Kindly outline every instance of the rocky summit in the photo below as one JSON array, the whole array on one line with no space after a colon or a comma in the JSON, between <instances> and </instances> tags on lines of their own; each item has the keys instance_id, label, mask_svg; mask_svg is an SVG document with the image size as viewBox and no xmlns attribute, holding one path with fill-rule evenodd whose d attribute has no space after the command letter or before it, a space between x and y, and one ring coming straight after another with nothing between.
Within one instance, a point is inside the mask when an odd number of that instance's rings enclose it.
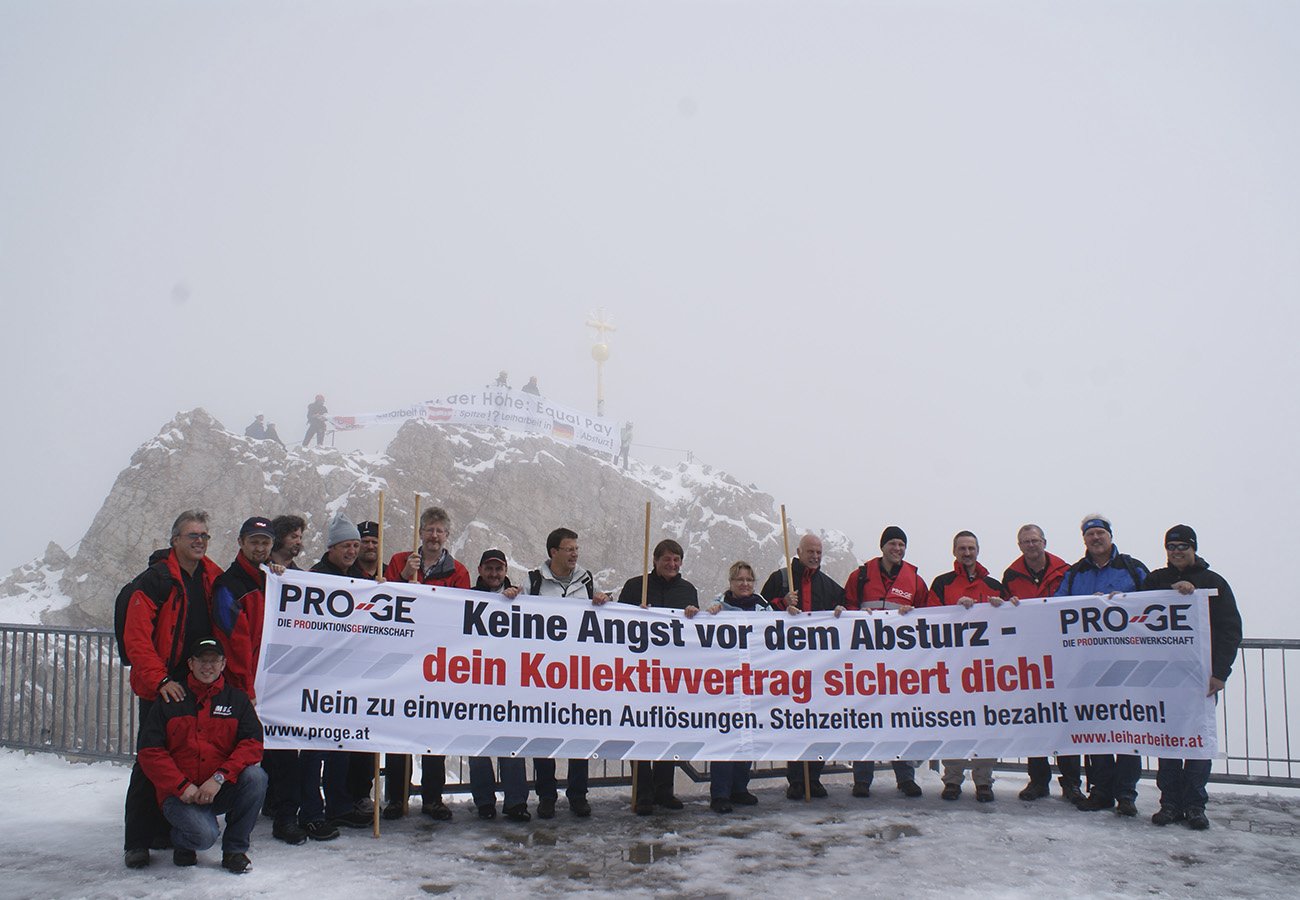
<instances>
[{"instance_id":1,"label":"rocky summit","mask_svg":"<svg viewBox=\"0 0 1300 900\"><path fill-rule=\"evenodd\" d=\"M552 528L566 526L580 533L581 564L594 572L600 588L613 592L642 568L645 503L651 502L651 545L666 536L679 540L687 550L682 573L709 597L725 588L727 566L738 558L750 561L762 579L782 562L781 518L772 497L708 465L693 461L670 468L632 463L628 472L585 450L540 437L416 422L405 423L382 454L321 448L284 447L231 432L201 408L180 414L134 452L72 556L51 542L44 557L17 569L0 584L0 611L10 606L5 597L41 601L35 618L47 624L110 628L117 589L145 567L151 550L167 546L170 524L181 510L198 507L211 513L209 556L224 568L235 557L237 528L250 515L301 514L308 522L302 566L308 567L325 552L324 535L331 516L341 511L355 522L377 518L379 491L385 494L384 558L413 546L415 492L420 492L422 506L443 505L452 517L451 552L473 572L482 551L494 546L506 552L512 581L524 584L526 570L545 560L545 537ZM825 568L833 574L847 573L856 562L851 543L842 532L819 530L825 543ZM803 526L789 522L792 549Z\"/></svg>"}]
</instances>

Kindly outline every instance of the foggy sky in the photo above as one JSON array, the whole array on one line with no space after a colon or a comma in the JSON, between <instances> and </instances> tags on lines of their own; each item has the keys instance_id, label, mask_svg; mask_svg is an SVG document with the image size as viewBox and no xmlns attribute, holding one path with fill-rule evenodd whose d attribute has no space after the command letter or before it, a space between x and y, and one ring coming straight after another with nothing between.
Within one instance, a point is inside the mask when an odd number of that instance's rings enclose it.
<instances>
[{"instance_id":1,"label":"foggy sky","mask_svg":"<svg viewBox=\"0 0 1300 900\"><path fill-rule=\"evenodd\" d=\"M1296 488L1297 288L1300 284L1300 5L1273 2L1025 3L635 2L87 3L0 1L0 295L5 306L3 479L9 508L0 521L0 571L37 557L50 539L72 549L132 452L178 410L203 406L237 432L259 411L300 441L307 402L320 391L333 413L385 411L450 387L480 388L504 367L517 388L532 374L558 403L595 406L588 312L603 306L617 326L606 371L609 416L634 420L639 443L683 449L773 494L799 524L845 530L868 559L886 523L907 529L910 558L928 579L951 566L951 534L972 528L995 575L1015 557L1015 529L1034 520L1067 561L1080 557L1079 518L1096 510L1113 518L1117 545L1154 567L1163 564L1162 532L1178 521L1198 529L1202 554L1235 585L1249 636L1300 636L1288 571ZM389 430L345 437L346 445L381 450ZM639 458L672 464L682 453L645 449Z\"/></svg>"}]
</instances>

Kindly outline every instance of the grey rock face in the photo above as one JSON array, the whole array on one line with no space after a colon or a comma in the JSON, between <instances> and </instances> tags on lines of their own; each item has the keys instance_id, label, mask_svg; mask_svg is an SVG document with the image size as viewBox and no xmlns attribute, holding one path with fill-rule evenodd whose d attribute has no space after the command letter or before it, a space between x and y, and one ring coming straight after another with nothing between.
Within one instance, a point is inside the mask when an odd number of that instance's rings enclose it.
<instances>
[{"instance_id":1,"label":"grey rock face","mask_svg":"<svg viewBox=\"0 0 1300 900\"><path fill-rule=\"evenodd\" d=\"M412 547L415 491L422 493L422 507L442 505L452 517L451 550L473 573L482 550L500 547L510 560L510 578L516 583L545 559L545 536L555 527L566 526L580 533L581 563L596 573L599 587L612 591L641 571L645 502L651 502L651 544L670 536L686 548L683 573L707 597L725 588L726 568L738 558L751 562L761 579L783 562L780 520L771 497L706 465L683 463L672 469L634 465L627 474L604 458L544 438L415 422L404 425L382 455L322 448L288 448L230 432L201 408L179 414L131 456L72 558L52 544L43 563L51 570L63 569L59 587L72 601L68 608L49 613L50 624L109 625L117 589L145 567L150 551L167 545L172 520L183 510L199 507L210 512L210 557L224 568L234 558L238 526L250 515L300 514L309 521L301 565L307 567L324 553L324 533L334 512L343 511L353 522L378 518L378 492L385 491L385 557ZM839 532L824 533L826 571L841 581L856 563L851 543ZM0 583L0 597L11 594L11 584L30 564ZM791 521L791 547L800 533Z\"/></svg>"}]
</instances>

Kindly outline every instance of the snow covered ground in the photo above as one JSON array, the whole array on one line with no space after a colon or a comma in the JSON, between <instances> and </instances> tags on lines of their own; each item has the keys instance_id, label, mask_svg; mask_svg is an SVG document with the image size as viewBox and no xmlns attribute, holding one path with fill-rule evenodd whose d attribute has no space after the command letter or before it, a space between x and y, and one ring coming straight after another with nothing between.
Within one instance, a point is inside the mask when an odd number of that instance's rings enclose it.
<instances>
[{"instance_id":1,"label":"snow covered ground","mask_svg":"<svg viewBox=\"0 0 1300 900\"><path fill-rule=\"evenodd\" d=\"M418 814L386 827L378 841L367 832L346 832L335 842L290 847L271 839L265 818L254 833L252 873L237 877L218 868L219 853L208 851L195 869L175 869L169 851L155 852L150 868L128 872L121 862L121 808L129 769L108 763L78 764L50 755L1 750L0 803L7 812L0 829L0 896L8 898L222 898L272 894L318 898L483 897L501 898L567 894L708 898L741 896L1036 897L1072 896L1296 897L1300 879L1300 798L1287 793L1248 795L1212 788L1211 830L1195 834L1180 826L1158 829L1147 821L1155 806L1155 786L1143 782L1137 820L1120 820L1110 813L1078 813L1055 798L1029 804L1015 799L1021 776L1003 777L995 804L976 805L969 789L955 804L941 801L936 773L918 772L927 796L908 802L894 791L888 766L877 774L878 798L851 799L845 775L829 780L831 798L807 804L787 801L775 779L754 781L761 805L723 817L708 811L704 787L678 782L687 809L640 819L628 812L625 789L593 791L594 816L584 821L571 818L562 799L556 820L523 824L478 820L466 798L454 801L455 821L435 824Z\"/></svg>"}]
</instances>

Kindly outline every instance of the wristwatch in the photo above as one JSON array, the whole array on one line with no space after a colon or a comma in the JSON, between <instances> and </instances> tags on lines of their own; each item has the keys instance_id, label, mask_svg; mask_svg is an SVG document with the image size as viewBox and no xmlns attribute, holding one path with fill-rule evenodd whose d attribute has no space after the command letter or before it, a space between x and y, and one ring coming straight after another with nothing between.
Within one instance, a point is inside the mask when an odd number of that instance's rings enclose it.
<instances>
[{"instance_id":1,"label":"wristwatch","mask_svg":"<svg viewBox=\"0 0 1300 900\"><path fill-rule=\"evenodd\" d=\"M226 780L225 776L219 771L213 774L212 777L213 780L220 785L224 784Z\"/></svg>"}]
</instances>

